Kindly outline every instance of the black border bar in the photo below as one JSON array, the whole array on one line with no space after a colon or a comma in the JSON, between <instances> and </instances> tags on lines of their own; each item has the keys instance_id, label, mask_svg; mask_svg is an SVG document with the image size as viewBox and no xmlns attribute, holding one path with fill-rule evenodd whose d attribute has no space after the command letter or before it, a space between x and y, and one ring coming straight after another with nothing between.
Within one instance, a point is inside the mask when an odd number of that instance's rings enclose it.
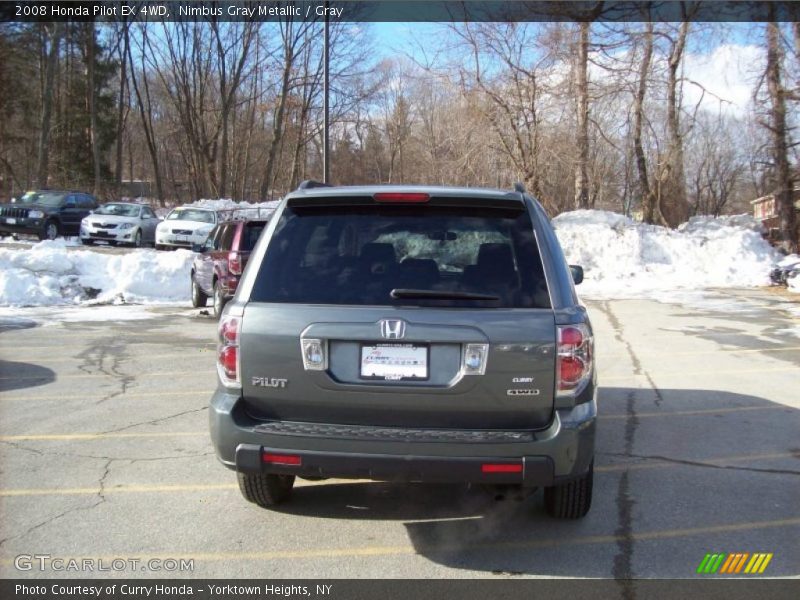
<instances>
[{"instance_id":1,"label":"black border bar","mask_svg":"<svg viewBox=\"0 0 800 600\"><path fill-rule=\"evenodd\" d=\"M285 19L290 15L296 20L322 21L326 5L330 21L347 22L541 22L564 21L638 22L645 21L668 22L694 21L701 22L800 22L800 3L795 0L675 0L653 1L619 0L519 0L511 1L489 0L348 0L248 1L203 1L153 0L101 1L6 0L0 3L0 22L112 21L260 21L267 22Z\"/></svg>"},{"instance_id":2,"label":"black border bar","mask_svg":"<svg viewBox=\"0 0 800 600\"><path fill-rule=\"evenodd\" d=\"M0 580L0 596L5 600L35 599L40 600L129 600L143 598L151 600L290 600L304 598L319 600L401 599L428 600L455 598L462 600L484 600L492 598L536 600L545 599L593 600L612 598L639 598L648 600L701 598L708 600L794 600L800 591L800 581L768 579L712 579L648 580L576 579L570 580L503 578L464 580L411 579L401 580L284 579L280 580L184 579L50 579ZM132 595L123 591L135 586L148 588L152 593ZM24 586L28 589L38 588L38 592L20 592L17 586Z\"/></svg>"}]
</instances>

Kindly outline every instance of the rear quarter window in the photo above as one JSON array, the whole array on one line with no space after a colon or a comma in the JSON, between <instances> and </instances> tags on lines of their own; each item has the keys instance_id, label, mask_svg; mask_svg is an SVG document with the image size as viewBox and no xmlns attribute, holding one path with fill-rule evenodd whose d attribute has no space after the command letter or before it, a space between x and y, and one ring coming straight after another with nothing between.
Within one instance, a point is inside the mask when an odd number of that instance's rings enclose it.
<instances>
[{"instance_id":1,"label":"rear quarter window","mask_svg":"<svg viewBox=\"0 0 800 600\"><path fill-rule=\"evenodd\" d=\"M526 210L469 206L364 205L329 207L286 207L280 218L260 266L250 300L260 302L349 305L410 305L475 308L550 308L550 300L531 220ZM392 297L395 290L421 290L441 297L425 298ZM479 294L496 297L492 300L453 298L453 294Z\"/></svg>"}]
</instances>

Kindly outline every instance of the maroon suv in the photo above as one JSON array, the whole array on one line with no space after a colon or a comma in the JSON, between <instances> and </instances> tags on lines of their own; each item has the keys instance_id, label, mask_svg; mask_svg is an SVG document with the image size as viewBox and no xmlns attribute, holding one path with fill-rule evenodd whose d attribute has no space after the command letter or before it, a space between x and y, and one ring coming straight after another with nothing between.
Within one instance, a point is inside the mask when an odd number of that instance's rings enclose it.
<instances>
[{"instance_id":1,"label":"maroon suv","mask_svg":"<svg viewBox=\"0 0 800 600\"><path fill-rule=\"evenodd\" d=\"M213 297L213 310L216 317L220 315L226 303L234 295L250 253L269 220L240 220L220 223L211 231L205 243L192 247L197 254L194 259L191 275L192 303L194 307L205 307L209 297Z\"/></svg>"}]
</instances>

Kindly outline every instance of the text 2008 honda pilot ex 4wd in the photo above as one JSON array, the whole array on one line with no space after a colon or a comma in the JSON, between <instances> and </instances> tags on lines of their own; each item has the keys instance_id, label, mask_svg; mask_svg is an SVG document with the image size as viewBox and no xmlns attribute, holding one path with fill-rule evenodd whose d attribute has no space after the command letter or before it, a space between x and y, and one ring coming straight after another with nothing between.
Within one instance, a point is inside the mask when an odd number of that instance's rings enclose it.
<instances>
[{"instance_id":1,"label":"text 2008 honda pilot ex 4wd","mask_svg":"<svg viewBox=\"0 0 800 600\"><path fill-rule=\"evenodd\" d=\"M225 309L219 327L218 368L220 384L211 401L210 428L218 456L225 465L236 470L243 496L260 506L273 506L288 499L296 476L315 479L332 477L423 482L459 482L544 487L546 509L556 517L584 517L591 503L596 407L592 330L584 308L578 304L569 267L542 206L522 191L421 187L330 187L308 182L283 200L254 250L234 298Z\"/></svg>"}]
</instances>

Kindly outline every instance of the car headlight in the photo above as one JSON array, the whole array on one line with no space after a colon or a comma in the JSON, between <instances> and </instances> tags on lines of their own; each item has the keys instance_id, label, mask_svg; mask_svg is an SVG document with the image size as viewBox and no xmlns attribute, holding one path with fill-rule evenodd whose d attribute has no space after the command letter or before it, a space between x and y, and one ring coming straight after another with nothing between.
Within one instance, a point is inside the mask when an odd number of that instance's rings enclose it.
<instances>
[{"instance_id":1,"label":"car headlight","mask_svg":"<svg viewBox=\"0 0 800 600\"><path fill-rule=\"evenodd\" d=\"M45 215L42 211L36 210L33 210L29 211L28 216L30 218L41 218Z\"/></svg>"},{"instance_id":2,"label":"car headlight","mask_svg":"<svg viewBox=\"0 0 800 600\"><path fill-rule=\"evenodd\" d=\"M195 231L195 235L202 237L207 237L210 233L213 228L214 227L202 227L204 228L200 228Z\"/></svg>"},{"instance_id":3,"label":"car headlight","mask_svg":"<svg viewBox=\"0 0 800 600\"><path fill-rule=\"evenodd\" d=\"M119 228L125 230L130 229L135 226L133 225L135 224L127 222L125 223L120 224Z\"/></svg>"}]
</instances>

